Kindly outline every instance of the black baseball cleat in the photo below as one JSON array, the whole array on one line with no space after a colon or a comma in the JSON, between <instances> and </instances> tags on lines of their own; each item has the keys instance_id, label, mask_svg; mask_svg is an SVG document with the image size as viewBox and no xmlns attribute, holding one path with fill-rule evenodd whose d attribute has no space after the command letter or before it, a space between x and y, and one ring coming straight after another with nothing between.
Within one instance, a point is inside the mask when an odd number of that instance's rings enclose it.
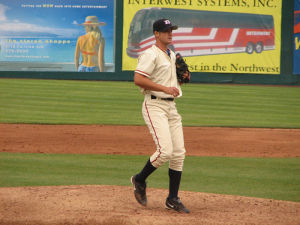
<instances>
[{"instance_id":1,"label":"black baseball cleat","mask_svg":"<svg viewBox=\"0 0 300 225\"><path fill-rule=\"evenodd\" d=\"M142 183L139 182L135 180L135 176L132 176L131 179L131 183L133 184L134 190L134 194L137 201L139 203L144 206L148 205L147 204L146 187L146 182Z\"/></svg>"},{"instance_id":2,"label":"black baseball cleat","mask_svg":"<svg viewBox=\"0 0 300 225\"><path fill-rule=\"evenodd\" d=\"M167 209L171 210L172 209L178 212L186 213L190 213L190 210L186 208L178 197L174 198L171 198L173 199L167 198L166 200L166 204L165 202L166 209Z\"/></svg>"}]
</instances>

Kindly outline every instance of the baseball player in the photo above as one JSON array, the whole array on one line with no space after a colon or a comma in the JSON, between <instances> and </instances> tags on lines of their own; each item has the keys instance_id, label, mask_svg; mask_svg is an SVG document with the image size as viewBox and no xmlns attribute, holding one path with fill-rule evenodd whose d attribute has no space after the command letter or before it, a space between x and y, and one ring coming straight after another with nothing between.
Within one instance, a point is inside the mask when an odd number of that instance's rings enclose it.
<instances>
[{"instance_id":1,"label":"baseball player","mask_svg":"<svg viewBox=\"0 0 300 225\"><path fill-rule=\"evenodd\" d=\"M153 22L153 31L156 41L152 47L148 49L139 57L137 67L134 74L134 83L141 88L144 98L142 109L142 114L156 145L156 152L150 158L142 170L137 174L131 177L131 181L133 185L135 198L140 204L146 206L147 202L146 189L146 178L165 162L169 161L169 194L165 203L166 208L186 213L190 212L182 203L178 197L178 193L186 150L185 151L181 116L178 114L174 99L182 96L180 85L177 79L175 62L176 58L175 53L167 48L172 41L172 31L177 29L178 27L174 25L167 19L161 19Z\"/></svg>"}]
</instances>

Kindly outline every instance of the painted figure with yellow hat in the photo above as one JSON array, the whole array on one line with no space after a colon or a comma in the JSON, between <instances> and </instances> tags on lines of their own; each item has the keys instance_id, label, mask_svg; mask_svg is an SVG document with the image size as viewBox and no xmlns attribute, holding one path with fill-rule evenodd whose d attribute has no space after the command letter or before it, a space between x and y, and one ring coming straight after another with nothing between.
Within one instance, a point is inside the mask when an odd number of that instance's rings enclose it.
<instances>
[{"instance_id":1,"label":"painted figure with yellow hat","mask_svg":"<svg viewBox=\"0 0 300 225\"><path fill-rule=\"evenodd\" d=\"M77 41L75 53L75 65L78 72L104 72L104 54L105 40L102 35L102 33L99 26L107 25L103 22L99 22L97 16L88 16L83 24L86 30L86 34L79 37ZM79 63L80 58L80 54L82 59Z\"/></svg>"}]
</instances>

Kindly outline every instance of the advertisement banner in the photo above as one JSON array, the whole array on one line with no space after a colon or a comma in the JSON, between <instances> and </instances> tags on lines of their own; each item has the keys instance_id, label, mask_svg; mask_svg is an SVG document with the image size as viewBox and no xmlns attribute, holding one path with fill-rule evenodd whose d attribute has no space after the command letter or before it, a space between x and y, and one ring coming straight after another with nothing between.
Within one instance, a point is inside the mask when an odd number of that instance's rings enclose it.
<instances>
[{"instance_id":1,"label":"advertisement banner","mask_svg":"<svg viewBox=\"0 0 300 225\"><path fill-rule=\"evenodd\" d=\"M294 60L293 73L296 74L300 74L300 36L300 0L295 0L294 11Z\"/></svg>"},{"instance_id":2,"label":"advertisement banner","mask_svg":"<svg viewBox=\"0 0 300 225\"><path fill-rule=\"evenodd\" d=\"M163 18L169 19L174 25L178 25L178 29L173 31L173 44L168 46L173 51L182 55L188 64L191 72L237 73L274 74L280 74L281 30L281 16L282 0L262 0L163 0L159 1L149 0L124 0L123 53L122 55L123 61L122 70L135 70L138 56L155 43L152 29L152 25L155 20Z\"/></svg>"},{"instance_id":3,"label":"advertisement banner","mask_svg":"<svg viewBox=\"0 0 300 225\"><path fill-rule=\"evenodd\" d=\"M114 31L115 23L115 5L114 0L46 0L41 1L35 0L11 0L0 2L0 71L48 71L111 72L115 72L115 53L114 55L115 43Z\"/></svg>"}]
</instances>

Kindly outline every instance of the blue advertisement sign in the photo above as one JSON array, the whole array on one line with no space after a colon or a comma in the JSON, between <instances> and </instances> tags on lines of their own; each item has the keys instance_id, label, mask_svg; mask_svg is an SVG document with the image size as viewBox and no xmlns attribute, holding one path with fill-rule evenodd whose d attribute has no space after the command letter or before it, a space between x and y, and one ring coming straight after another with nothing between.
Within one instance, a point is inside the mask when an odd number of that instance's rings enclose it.
<instances>
[{"instance_id":1,"label":"blue advertisement sign","mask_svg":"<svg viewBox=\"0 0 300 225\"><path fill-rule=\"evenodd\" d=\"M295 0L294 13L294 60L293 73L296 74L300 74L300 0Z\"/></svg>"},{"instance_id":2,"label":"blue advertisement sign","mask_svg":"<svg viewBox=\"0 0 300 225\"><path fill-rule=\"evenodd\" d=\"M45 71L114 72L115 68L115 60L114 56L115 46L114 28L115 24L115 4L113 0L22 0L0 1L0 71Z\"/></svg>"}]
</instances>

